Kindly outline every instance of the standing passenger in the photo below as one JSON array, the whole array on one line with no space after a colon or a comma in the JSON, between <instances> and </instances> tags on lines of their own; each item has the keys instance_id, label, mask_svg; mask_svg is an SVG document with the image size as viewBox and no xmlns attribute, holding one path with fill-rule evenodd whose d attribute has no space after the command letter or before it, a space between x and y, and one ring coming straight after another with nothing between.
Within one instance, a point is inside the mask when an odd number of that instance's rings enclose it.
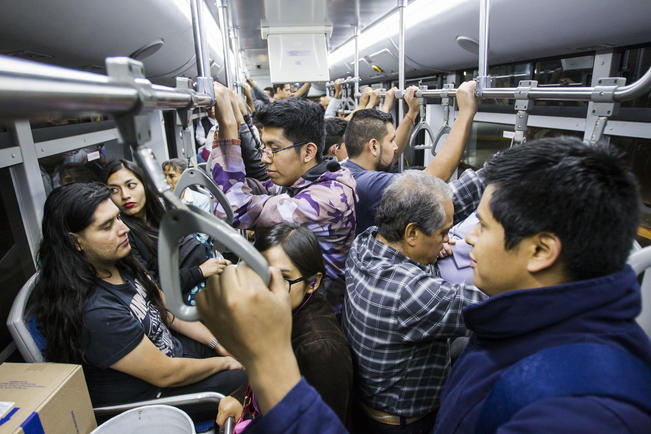
<instances>
[{"instance_id":1,"label":"standing passenger","mask_svg":"<svg viewBox=\"0 0 651 434\"><path fill-rule=\"evenodd\" d=\"M256 234L255 245L271 266L279 268L291 300L292 314L291 343L302 375L319 393L323 399L335 412L343 423L347 423L351 401L353 376L351 356L348 344L327 301L317 292L325 271L321 249L314 234L304 227L294 224L282 223L268 230L261 231ZM228 416L233 416L236 420L242 416L242 405L231 396L220 401L218 422L221 426ZM247 406L245 418L259 416L257 404L251 402L251 392L245 400ZM262 310L261 315L267 314Z\"/></svg>"},{"instance_id":2,"label":"standing passenger","mask_svg":"<svg viewBox=\"0 0 651 434\"><path fill-rule=\"evenodd\" d=\"M462 315L463 308L487 297L473 286L453 285L440 278L436 263L442 244L448 241L448 231L452 225L453 209L447 184L439 179L418 171L407 171L396 178L384 192L377 214L377 227L371 227L355 239L346 262L346 293L344 307L343 326L351 346L356 374L355 383L362 412L359 416L360 428L369 433L418 433L431 431L440 402L440 394L450 369L450 340L467 334Z\"/></svg>"},{"instance_id":3,"label":"standing passenger","mask_svg":"<svg viewBox=\"0 0 651 434\"><path fill-rule=\"evenodd\" d=\"M466 349L456 362L444 389L436 429L439 433L498 432L570 432L651 433L651 342L634 320L641 310L640 291L635 272L626 263L637 230L640 209L638 189L632 173L608 150L599 146L588 146L577 139L560 137L537 140L503 151L492 158L485 167L487 184L477 214L480 223L467 235L476 285L490 296L488 300L464 309L464 322L473 333Z\"/></svg>"},{"instance_id":4,"label":"standing passenger","mask_svg":"<svg viewBox=\"0 0 651 434\"><path fill-rule=\"evenodd\" d=\"M283 222L303 224L316 234L323 251L326 264L326 273L323 284L327 299L336 310L340 309L345 288L344 275L344 261L354 238L355 226L355 182L348 170L343 169L335 162L321 161L324 144L324 121L322 108L317 104L303 99L295 98L275 102L256 113L257 118L264 126L262 137L263 144L262 161L266 166L270 180L263 183L255 183L246 177L238 135L238 127L230 107L228 89L216 84L218 103L217 115L220 127L212 152L213 164L211 171L214 180L223 190L230 202L235 215L233 225L240 229L248 229L270 227Z\"/></svg>"}]
</instances>

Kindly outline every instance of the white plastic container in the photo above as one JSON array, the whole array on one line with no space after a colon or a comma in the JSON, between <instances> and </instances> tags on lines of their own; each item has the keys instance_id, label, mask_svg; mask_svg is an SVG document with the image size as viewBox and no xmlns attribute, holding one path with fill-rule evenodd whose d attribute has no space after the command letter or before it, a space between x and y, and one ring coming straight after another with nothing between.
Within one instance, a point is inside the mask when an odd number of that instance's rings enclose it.
<instances>
[{"instance_id":1,"label":"white plastic container","mask_svg":"<svg viewBox=\"0 0 651 434\"><path fill-rule=\"evenodd\" d=\"M132 409L113 417L91 432L91 434L195 434L194 424L189 416L181 410L171 406L165 405L152 405Z\"/></svg>"}]
</instances>

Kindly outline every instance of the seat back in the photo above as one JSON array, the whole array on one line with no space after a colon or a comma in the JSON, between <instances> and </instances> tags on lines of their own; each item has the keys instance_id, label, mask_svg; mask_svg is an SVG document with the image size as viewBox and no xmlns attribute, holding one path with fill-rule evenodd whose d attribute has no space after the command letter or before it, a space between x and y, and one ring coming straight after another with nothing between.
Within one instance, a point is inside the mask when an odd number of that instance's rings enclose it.
<instances>
[{"instance_id":1,"label":"seat back","mask_svg":"<svg viewBox=\"0 0 651 434\"><path fill-rule=\"evenodd\" d=\"M643 329L648 336L651 336L651 250L651 246L646 247L636 251L629 256L628 263L634 270L638 276L642 275L641 291L642 297L642 310L640 314L637 318L637 322Z\"/></svg>"},{"instance_id":2,"label":"seat back","mask_svg":"<svg viewBox=\"0 0 651 434\"><path fill-rule=\"evenodd\" d=\"M46 361L29 329L28 320L26 317L26 309L28 301L38 279L39 273L35 273L23 286L17 295L13 303L7 319L7 326L20 353L26 362L34 363Z\"/></svg>"}]
</instances>

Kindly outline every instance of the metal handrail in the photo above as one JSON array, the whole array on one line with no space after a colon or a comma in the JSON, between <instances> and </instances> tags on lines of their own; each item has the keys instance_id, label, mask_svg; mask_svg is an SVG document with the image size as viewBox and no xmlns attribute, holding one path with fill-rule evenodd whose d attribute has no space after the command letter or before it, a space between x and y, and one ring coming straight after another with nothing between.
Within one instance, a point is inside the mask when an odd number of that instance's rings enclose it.
<instances>
[{"instance_id":1,"label":"metal handrail","mask_svg":"<svg viewBox=\"0 0 651 434\"><path fill-rule=\"evenodd\" d=\"M210 95L203 94L190 90L183 90L151 84L147 79L139 78L132 84L118 82L105 75L83 72L0 55L0 115L13 118L31 118L48 112L73 113L98 112L110 114L120 114L138 110L142 104L140 92L135 85L148 86L149 97L148 108L157 109L170 109L205 107L211 106Z\"/></svg>"}]
</instances>

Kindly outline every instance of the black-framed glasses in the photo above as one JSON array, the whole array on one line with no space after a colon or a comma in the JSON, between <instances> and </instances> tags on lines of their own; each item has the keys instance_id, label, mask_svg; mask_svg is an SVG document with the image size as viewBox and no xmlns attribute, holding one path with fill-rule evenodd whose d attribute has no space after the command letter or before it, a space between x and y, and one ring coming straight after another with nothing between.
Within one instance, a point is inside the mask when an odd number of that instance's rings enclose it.
<instances>
[{"instance_id":1,"label":"black-framed glasses","mask_svg":"<svg viewBox=\"0 0 651 434\"><path fill-rule=\"evenodd\" d=\"M302 146L308 143L309 143L309 141L305 141L305 142L298 143L284 147L279 149L275 149L267 147L263 145L260 149L263 154L270 159L273 159L274 155L277 153L288 149L295 148Z\"/></svg>"},{"instance_id":2,"label":"black-framed glasses","mask_svg":"<svg viewBox=\"0 0 651 434\"><path fill-rule=\"evenodd\" d=\"M301 276L299 278L295 279L282 278L289 283L289 291L291 291L291 286L296 283L298 283L302 281L306 281L309 280L309 277Z\"/></svg>"}]
</instances>

